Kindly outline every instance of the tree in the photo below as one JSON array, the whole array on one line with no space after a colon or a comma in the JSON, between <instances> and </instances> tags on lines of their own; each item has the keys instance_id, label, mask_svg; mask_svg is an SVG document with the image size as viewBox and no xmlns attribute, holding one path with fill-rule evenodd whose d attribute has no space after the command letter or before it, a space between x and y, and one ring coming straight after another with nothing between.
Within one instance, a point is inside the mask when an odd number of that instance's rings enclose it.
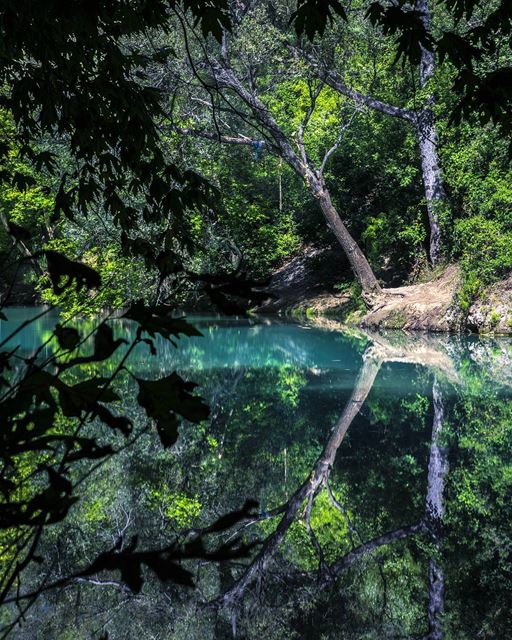
<instances>
[{"instance_id":1,"label":"tree","mask_svg":"<svg viewBox=\"0 0 512 640\"><path fill-rule=\"evenodd\" d=\"M298 44L294 48L308 63L322 81L354 102L391 117L398 118L415 128L418 143L425 197L430 227L429 256L432 264L437 265L443 258L443 252L440 219L439 215L442 208L446 203L446 195L440 165L438 150L438 135L433 107L435 100L434 91L432 85L436 67L435 53L420 42L419 69L420 88L428 94L424 103L412 109L396 106L369 93L352 88L344 78L344 72L336 67L334 51L329 48L329 39L325 38L322 44L321 57L314 51L307 51ZM413 11L420 17L429 41L432 37L432 18L427 0L417 0ZM345 48L351 45L344 43ZM327 52L325 45L327 41Z\"/></svg>"},{"instance_id":2,"label":"tree","mask_svg":"<svg viewBox=\"0 0 512 640\"><path fill-rule=\"evenodd\" d=\"M171 116L174 123L169 128L178 134L202 138L222 144L243 145L263 150L281 157L303 181L306 187L318 202L327 224L343 249L357 280L366 295L380 292L380 286L367 259L334 207L324 176L324 171L330 157L337 148L350 122L340 123L336 136L328 149L318 163L314 162L306 147L305 134L319 97L324 86L324 82L310 84L310 99L301 123L295 132L289 132L279 123L276 116L262 98L257 80L262 71L257 65L252 66L248 59L239 60L237 51L242 41L237 40L244 27L243 22L251 17L247 10L239 18L236 29L232 34L224 33L222 44L217 51L208 51L203 48L191 48L186 40L185 45L190 64L190 69L171 67L168 71L169 77L173 79L168 87L175 109ZM180 125L194 118L193 106L195 98L200 104L204 114L204 105L211 105L211 128L191 127ZM247 135L230 135L224 124L216 115L216 109L211 97L214 92L221 101L220 113L226 118L227 113L232 120L227 127L249 126ZM263 72L271 78L278 68L267 66ZM189 25L189 36L194 38L194 30ZM190 93L184 94L184 87Z\"/></svg>"}]
</instances>

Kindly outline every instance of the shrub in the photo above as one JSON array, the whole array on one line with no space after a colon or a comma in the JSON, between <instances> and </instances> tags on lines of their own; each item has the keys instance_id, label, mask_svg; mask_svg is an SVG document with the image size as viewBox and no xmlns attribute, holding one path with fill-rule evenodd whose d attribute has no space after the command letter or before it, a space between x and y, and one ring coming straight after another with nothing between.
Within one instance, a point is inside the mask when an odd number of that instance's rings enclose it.
<instances>
[{"instance_id":1,"label":"shrub","mask_svg":"<svg viewBox=\"0 0 512 640\"><path fill-rule=\"evenodd\" d=\"M458 220L455 224L455 254L460 262L463 278L463 282L459 295L459 301L462 308L467 310L474 299L480 295L483 289L503 277L512 270L512 231L506 230L500 222L484 218L480 216L475 216L467 219Z\"/></svg>"}]
</instances>

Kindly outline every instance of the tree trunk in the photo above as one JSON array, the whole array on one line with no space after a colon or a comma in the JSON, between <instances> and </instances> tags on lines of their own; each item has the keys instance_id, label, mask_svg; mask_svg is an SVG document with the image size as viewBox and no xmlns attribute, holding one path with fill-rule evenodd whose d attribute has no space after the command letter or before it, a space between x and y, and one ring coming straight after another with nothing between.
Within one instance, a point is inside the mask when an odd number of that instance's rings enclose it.
<instances>
[{"instance_id":1,"label":"tree trunk","mask_svg":"<svg viewBox=\"0 0 512 640\"><path fill-rule=\"evenodd\" d=\"M336 457L337 452L352 422L361 409L367 397L371 390L382 363L380 359L374 357L369 347L363 356L363 363L351 395L343 410L342 414L333 428L329 438L310 475L297 490L286 503L286 508L283 516L274 532L266 538L256 556L244 572L223 596L223 606L231 606L236 609L247 587L257 576L262 574L269 562L277 551L305 501L316 494L327 481Z\"/></svg>"},{"instance_id":2,"label":"tree trunk","mask_svg":"<svg viewBox=\"0 0 512 640\"><path fill-rule=\"evenodd\" d=\"M347 256L353 272L367 298L372 294L380 292L381 288L366 258L335 210L320 171L314 169L306 156L303 144L300 158L296 153L287 137L280 128L271 113L258 96L247 89L240 81L231 68L217 64L212 70L218 85L233 90L251 109L257 122L269 132L275 142L272 147L287 164L304 180L312 193L319 201L322 211L327 222Z\"/></svg>"},{"instance_id":3,"label":"tree trunk","mask_svg":"<svg viewBox=\"0 0 512 640\"><path fill-rule=\"evenodd\" d=\"M443 258L439 217L440 206L446 199L437 151L437 133L433 115L430 109L426 109L418 115L417 133L420 155L426 202L430 228L430 244L429 253L432 264L436 266Z\"/></svg>"},{"instance_id":4,"label":"tree trunk","mask_svg":"<svg viewBox=\"0 0 512 640\"><path fill-rule=\"evenodd\" d=\"M365 256L341 219L333 204L328 191L323 185L317 185L313 184L310 188L313 193L318 200L323 214L329 227L332 231L345 253L349 261L352 270L357 280L361 286L364 294L373 294L381 292L381 288L374 274L372 269Z\"/></svg>"},{"instance_id":5,"label":"tree trunk","mask_svg":"<svg viewBox=\"0 0 512 640\"><path fill-rule=\"evenodd\" d=\"M439 383L436 378L433 387L433 393L434 415L430 456L428 468L428 481L426 505L426 522L436 548L440 552L442 540L442 521L445 513L444 494L447 474L449 470L448 451L439 441L444 419L444 403ZM428 575L429 591L428 620L429 632L427 636L428 640L443 640L442 618L444 611L444 599L445 584L443 568L435 557L430 559Z\"/></svg>"},{"instance_id":6,"label":"tree trunk","mask_svg":"<svg viewBox=\"0 0 512 640\"><path fill-rule=\"evenodd\" d=\"M439 216L440 204L446 199L437 151L438 138L434 115L432 109L435 99L432 93L428 98L426 107L418 111L395 106L369 95L360 92L348 86L340 75L332 71L325 71L319 68L318 64L313 58L313 66L321 79L334 89L356 103L361 104L386 115L401 119L415 126L420 153L422 174L430 229L430 243L429 256L433 265L439 264L443 257ZM434 75L435 69L435 54L421 46L420 73L420 83L422 88L426 87L428 83ZM431 17L428 0L416 0L415 7L422 15L422 21L427 32L431 34ZM305 58L312 60L306 53Z\"/></svg>"},{"instance_id":7,"label":"tree trunk","mask_svg":"<svg viewBox=\"0 0 512 640\"><path fill-rule=\"evenodd\" d=\"M437 148L438 144L438 138L435 117L432 108L436 98L432 94L427 98L428 106L417 114L417 134L421 160L422 173L428 214L430 226L430 259L433 265L437 264L443 259L439 214L440 206L446 199ZM420 75L420 83L422 88L426 87L433 76L435 71L435 54L421 46ZM422 21L427 32L431 33L431 17L428 0L417 0L416 9L422 13Z\"/></svg>"}]
</instances>

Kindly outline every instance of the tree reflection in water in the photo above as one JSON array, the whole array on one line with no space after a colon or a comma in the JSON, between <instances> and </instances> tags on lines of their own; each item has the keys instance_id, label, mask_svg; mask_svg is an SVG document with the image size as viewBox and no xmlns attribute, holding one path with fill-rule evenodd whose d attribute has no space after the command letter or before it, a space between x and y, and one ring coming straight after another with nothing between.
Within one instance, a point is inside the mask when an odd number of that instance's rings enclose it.
<instances>
[{"instance_id":1,"label":"tree reflection in water","mask_svg":"<svg viewBox=\"0 0 512 640\"><path fill-rule=\"evenodd\" d=\"M342 333L321 328L278 323L217 322L203 321L204 339L190 341L180 354L166 353L166 366L175 359L178 369L194 370L213 412L208 426L186 428L172 453L157 450L150 437L89 480L87 499L75 510L73 521L53 533L45 543L49 562L44 568L54 577L77 561L77 546L85 555L109 545L121 530L127 538L135 528L156 545L178 531L188 541L218 515L236 507L249 497L260 500L260 515L236 527L246 540L260 540L253 559L195 566L196 590L186 590L149 581L136 597L106 574L45 595L24 623L22 637L97 638L107 630L111 638L368 638L469 638L506 637L512 629L509 612L511 565L510 446L512 415L506 365L510 350L506 342L399 334ZM129 397L129 383L123 391Z\"/></svg>"}]
</instances>

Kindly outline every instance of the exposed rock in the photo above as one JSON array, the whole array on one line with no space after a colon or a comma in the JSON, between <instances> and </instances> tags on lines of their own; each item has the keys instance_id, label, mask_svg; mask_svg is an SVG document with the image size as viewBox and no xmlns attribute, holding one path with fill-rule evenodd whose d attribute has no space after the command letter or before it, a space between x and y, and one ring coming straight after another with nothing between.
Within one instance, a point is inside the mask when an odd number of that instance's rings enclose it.
<instances>
[{"instance_id":1,"label":"exposed rock","mask_svg":"<svg viewBox=\"0 0 512 640\"><path fill-rule=\"evenodd\" d=\"M344 323L374 329L395 329L437 332L470 332L492 334L512 334L512 275L490 287L479 299L473 303L466 314L462 312L457 299L457 292L461 283L460 267L453 264L448 266L436 277L429 281L406 286L387 288L367 302L368 308L353 298L350 291L342 293L336 290L336 285L349 275L339 266L345 264L338 248L323 248L307 247L300 256L295 257L274 273L270 289L273 297L258 310L263 313L292 313L329 316Z\"/></svg>"},{"instance_id":2,"label":"exposed rock","mask_svg":"<svg viewBox=\"0 0 512 640\"><path fill-rule=\"evenodd\" d=\"M468 329L475 332L484 333L512 334L512 275L505 279L493 285L474 303L470 307L466 320L466 325Z\"/></svg>"}]
</instances>

